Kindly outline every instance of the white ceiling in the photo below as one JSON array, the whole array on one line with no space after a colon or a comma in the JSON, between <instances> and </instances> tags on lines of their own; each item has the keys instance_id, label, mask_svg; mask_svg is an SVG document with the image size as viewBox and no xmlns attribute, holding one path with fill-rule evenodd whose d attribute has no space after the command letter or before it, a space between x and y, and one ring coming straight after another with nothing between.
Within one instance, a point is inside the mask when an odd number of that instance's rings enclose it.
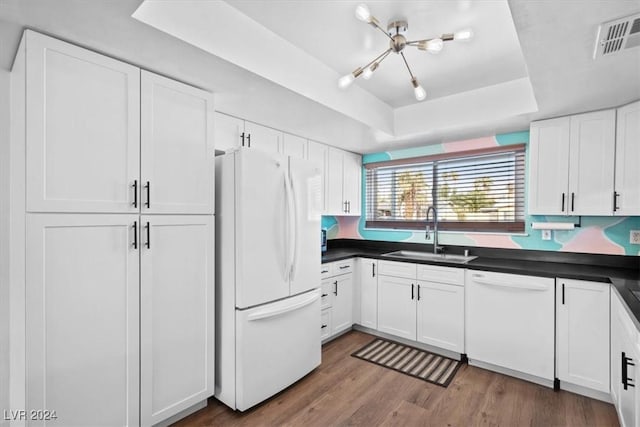
<instances>
[{"instance_id":1,"label":"white ceiling","mask_svg":"<svg viewBox=\"0 0 640 427\"><path fill-rule=\"evenodd\" d=\"M640 11L640 0L575 0L445 1L369 1L371 12L385 25L388 18L404 15L409 21L409 38L429 37L470 25L477 36L468 44L450 42L438 56L416 51L409 61L428 93L428 99L421 103L413 101L410 85L397 57L386 60L370 82L359 82L344 92L337 89L336 79L387 47L384 35L352 17L356 1L272 1L225 2L209 0L162 0L163 5L178 4L183 11L173 13L173 23L161 31L131 18L142 0L0 0L0 68L9 69L21 32L26 26L216 92L216 105L227 112L359 152L371 152L527 129L531 120L617 106L640 98L640 48L598 61L591 59L598 23ZM192 16L188 4L213 5L219 16ZM224 35L212 45L202 46L208 35L224 29ZM183 37L197 35L202 38L188 43L167 33L182 33ZM181 28L181 19L190 17L187 28ZM233 18L230 22L215 23L224 16Z\"/></svg>"}]
</instances>

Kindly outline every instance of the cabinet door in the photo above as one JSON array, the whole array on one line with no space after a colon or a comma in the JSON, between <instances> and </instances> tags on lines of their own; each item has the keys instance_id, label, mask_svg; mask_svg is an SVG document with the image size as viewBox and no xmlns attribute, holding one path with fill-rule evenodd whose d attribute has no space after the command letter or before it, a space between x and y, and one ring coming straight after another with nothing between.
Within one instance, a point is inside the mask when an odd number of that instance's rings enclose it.
<instances>
[{"instance_id":1,"label":"cabinet door","mask_svg":"<svg viewBox=\"0 0 640 427\"><path fill-rule=\"evenodd\" d=\"M640 215L640 172L638 165L640 157L640 102L636 102L618 109L617 114L616 148L615 159L615 190L617 194L616 207L613 214L626 216L633 215Z\"/></svg>"},{"instance_id":2,"label":"cabinet door","mask_svg":"<svg viewBox=\"0 0 640 427\"><path fill-rule=\"evenodd\" d=\"M385 276L379 276L378 281L378 331L387 333L412 340L416 340L416 309L415 298L415 280Z\"/></svg>"},{"instance_id":3,"label":"cabinet door","mask_svg":"<svg viewBox=\"0 0 640 427\"><path fill-rule=\"evenodd\" d=\"M378 283L377 260L373 259L359 259L360 295L360 324L371 329L377 329L378 291Z\"/></svg>"},{"instance_id":4,"label":"cabinet door","mask_svg":"<svg viewBox=\"0 0 640 427\"><path fill-rule=\"evenodd\" d=\"M211 396L214 391L214 309L213 243L214 239L213 217L208 215L174 216L142 216L141 243L141 307L140 311L141 365L141 415L142 425L154 425Z\"/></svg>"},{"instance_id":5,"label":"cabinet door","mask_svg":"<svg viewBox=\"0 0 640 427\"><path fill-rule=\"evenodd\" d=\"M308 140L308 159L316 163L316 164L322 171L322 176L323 188L321 194L321 199L322 213L324 214L328 212L327 207L327 196L326 196L328 184L327 180L328 176L327 170L328 158L328 146L314 141Z\"/></svg>"},{"instance_id":6,"label":"cabinet door","mask_svg":"<svg viewBox=\"0 0 640 427\"><path fill-rule=\"evenodd\" d=\"M331 318L332 310L329 306L321 311L321 326L320 324L321 332L321 340L324 340L330 337L332 324L331 323Z\"/></svg>"},{"instance_id":7,"label":"cabinet door","mask_svg":"<svg viewBox=\"0 0 640 427\"><path fill-rule=\"evenodd\" d=\"M612 215L613 209L615 137L615 110L608 110L571 116L570 161L569 174L569 192L570 196L568 214L573 215Z\"/></svg>"},{"instance_id":8,"label":"cabinet door","mask_svg":"<svg viewBox=\"0 0 640 427\"><path fill-rule=\"evenodd\" d=\"M417 341L459 353L464 353L464 287L462 286L421 281L417 286Z\"/></svg>"},{"instance_id":9,"label":"cabinet door","mask_svg":"<svg viewBox=\"0 0 640 427\"><path fill-rule=\"evenodd\" d=\"M143 213L204 214L212 214L214 201L214 155L213 132L213 94L143 70L142 74L141 121L141 149L142 209Z\"/></svg>"},{"instance_id":10,"label":"cabinet door","mask_svg":"<svg viewBox=\"0 0 640 427\"><path fill-rule=\"evenodd\" d=\"M281 149L282 154L293 157L301 159L307 159L307 139L294 135L286 133L283 133L283 141Z\"/></svg>"},{"instance_id":11,"label":"cabinet door","mask_svg":"<svg viewBox=\"0 0 640 427\"><path fill-rule=\"evenodd\" d=\"M352 327L352 312L353 278L353 274L346 274L332 278L333 289L331 290L333 294L331 311L332 309L332 335L339 333Z\"/></svg>"},{"instance_id":12,"label":"cabinet door","mask_svg":"<svg viewBox=\"0 0 640 427\"><path fill-rule=\"evenodd\" d=\"M243 145L244 137L244 120L240 119L221 113L216 112L214 115L214 141L215 149L227 152L239 148Z\"/></svg>"},{"instance_id":13,"label":"cabinet door","mask_svg":"<svg viewBox=\"0 0 640 427\"><path fill-rule=\"evenodd\" d=\"M27 31L26 110L27 130L26 137L26 198L27 210L33 212L137 212L139 208L135 205L134 184L139 184L140 94L140 70L135 67L43 35Z\"/></svg>"},{"instance_id":14,"label":"cabinet door","mask_svg":"<svg viewBox=\"0 0 640 427\"><path fill-rule=\"evenodd\" d=\"M624 310L620 305L615 292L611 292L610 316L611 320L610 333L610 362L610 390L612 401L616 407L620 408L620 391L622 387L621 379L621 354L623 350L623 327L620 320L620 310Z\"/></svg>"},{"instance_id":15,"label":"cabinet door","mask_svg":"<svg viewBox=\"0 0 640 427\"><path fill-rule=\"evenodd\" d=\"M54 409L58 417L56 425L134 426L139 424L139 257L134 241L139 248L137 215L102 215L47 214L43 215L27 215L26 304L26 334L27 410ZM30 424L44 425L33 420Z\"/></svg>"},{"instance_id":16,"label":"cabinet door","mask_svg":"<svg viewBox=\"0 0 640 427\"><path fill-rule=\"evenodd\" d=\"M343 169L343 197L347 204L347 215L352 215L359 216L361 212L361 182L362 172L361 159L360 155L348 152L344 152Z\"/></svg>"},{"instance_id":17,"label":"cabinet door","mask_svg":"<svg viewBox=\"0 0 640 427\"><path fill-rule=\"evenodd\" d=\"M528 208L529 214L552 215L567 215L568 199L570 125L570 117L558 118L531 123L530 132L529 173L529 195Z\"/></svg>"},{"instance_id":18,"label":"cabinet door","mask_svg":"<svg viewBox=\"0 0 640 427\"><path fill-rule=\"evenodd\" d=\"M610 341L609 326L609 312L610 308L609 291L610 285L606 283L599 283L564 279L560 279L556 290L557 318L556 332L557 372L559 380L605 392L610 392L609 363L609 345Z\"/></svg>"},{"instance_id":19,"label":"cabinet door","mask_svg":"<svg viewBox=\"0 0 640 427\"><path fill-rule=\"evenodd\" d=\"M346 215L346 204L342 194L343 188L343 151L329 146L328 151L327 176L326 200L328 213L334 215Z\"/></svg>"},{"instance_id":20,"label":"cabinet door","mask_svg":"<svg viewBox=\"0 0 640 427\"><path fill-rule=\"evenodd\" d=\"M245 135L244 146L250 148L254 148L268 153L275 154L282 152L280 148L282 137L282 132L274 129L251 122L247 121L245 123Z\"/></svg>"}]
</instances>

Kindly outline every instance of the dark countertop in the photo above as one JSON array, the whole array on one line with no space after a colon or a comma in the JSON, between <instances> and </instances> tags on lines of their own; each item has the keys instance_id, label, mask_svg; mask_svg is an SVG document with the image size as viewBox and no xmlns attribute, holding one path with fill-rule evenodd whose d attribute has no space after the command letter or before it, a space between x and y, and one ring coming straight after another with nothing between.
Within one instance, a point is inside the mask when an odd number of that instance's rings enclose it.
<instances>
[{"instance_id":1,"label":"dark countertop","mask_svg":"<svg viewBox=\"0 0 640 427\"><path fill-rule=\"evenodd\" d=\"M441 265L468 269L556 278L561 278L611 283L626 305L638 329L640 329L640 302L631 291L640 291L640 257L629 257L576 254L555 254L546 252L540 255L541 260L537 261L535 251L507 250L498 250L475 248L468 248L477 258L465 264L458 264L425 260L411 260L381 255L395 250L406 249L425 251L425 246L407 248L408 244L394 244L380 241L378 246L373 242L344 241L330 246L322 256L322 263L337 261L354 257L362 257L394 261ZM451 253L458 253L465 248L457 248Z\"/></svg>"}]
</instances>

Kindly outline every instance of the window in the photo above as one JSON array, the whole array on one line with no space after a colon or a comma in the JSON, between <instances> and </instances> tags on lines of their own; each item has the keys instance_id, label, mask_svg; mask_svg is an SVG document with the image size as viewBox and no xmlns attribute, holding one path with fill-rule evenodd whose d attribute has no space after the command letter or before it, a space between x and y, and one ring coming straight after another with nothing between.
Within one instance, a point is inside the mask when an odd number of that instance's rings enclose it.
<instances>
[{"instance_id":1,"label":"window","mask_svg":"<svg viewBox=\"0 0 640 427\"><path fill-rule=\"evenodd\" d=\"M471 152L367 164L366 183L366 226L376 228L417 229L424 228L427 209L433 205L438 211L439 228L444 230L524 232L524 145L519 145Z\"/></svg>"}]
</instances>

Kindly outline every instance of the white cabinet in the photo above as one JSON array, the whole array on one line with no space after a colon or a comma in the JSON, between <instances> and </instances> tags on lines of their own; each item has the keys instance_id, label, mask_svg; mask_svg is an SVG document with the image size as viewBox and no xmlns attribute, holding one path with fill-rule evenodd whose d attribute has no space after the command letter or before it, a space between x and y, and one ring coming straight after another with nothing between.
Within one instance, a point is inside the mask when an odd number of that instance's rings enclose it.
<instances>
[{"instance_id":1,"label":"white cabinet","mask_svg":"<svg viewBox=\"0 0 640 427\"><path fill-rule=\"evenodd\" d=\"M378 330L395 335L459 353L464 353L464 269L420 264L386 261L379 261L378 296Z\"/></svg>"},{"instance_id":2,"label":"white cabinet","mask_svg":"<svg viewBox=\"0 0 640 427\"><path fill-rule=\"evenodd\" d=\"M557 279L556 296L556 364L557 376L561 381L607 393L610 389L609 366L609 352L610 284L564 279Z\"/></svg>"},{"instance_id":3,"label":"white cabinet","mask_svg":"<svg viewBox=\"0 0 640 427\"><path fill-rule=\"evenodd\" d=\"M308 143L308 147L307 158L315 163L322 171L323 179L322 177L323 186L323 190L321 193L321 201L322 213L328 213L327 202L328 174L328 153L329 149L327 145L317 142L309 140Z\"/></svg>"},{"instance_id":4,"label":"white cabinet","mask_svg":"<svg viewBox=\"0 0 640 427\"><path fill-rule=\"evenodd\" d=\"M213 133L213 94L143 70L141 74L141 205L143 213L167 213L176 214L191 213L212 214L214 210L214 156Z\"/></svg>"},{"instance_id":5,"label":"white cabinet","mask_svg":"<svg viewBox=\"0 0 640 427\"><path fill-rule=\"evenodd\" d=\"M23 38L26 45L26 120L29 128L26 134L26 196L27 212L136 212L134 184L139 178L140 144L140 70L130 65L28 30Z\"/></svg>"},{"instance_id":6,"label":"white cabinet","mask_svg":"<svg viewBox=\"0 0 640 427\"><path fill-rule=\"evenodd\" d=\"M639 387L640 373L640 332L635 326L630 316L616 292L612 292L611 301L611 396L618 413L621 425L625 427L635 427L640 426L640 392Z\"/></svg>"},{"instance_id":7,"label":"white cabinet","mask_svg":"<svg viewBox=\"0 0 640 427\"><path fill-rule=\"evenodd\" d=\"M341 150L330 146L328 150L327 185L326 193L327 201L327 213L335 215L360 215L361 173L361 158L359 155Z\"/></svg>"},{"instance_id":8,"label":"white cabinet","mask_svg":"<svg viewBox=\"0 0 640 427\"><path fill-rule=\"evenodd\" d=\"M280 131L248 121L245 121L244 128L244 139L243 137L244 147L253 148L273 154L281 152L280 147L283 133Z\"/></svg>"},{"instance_id":9,"label":"white cabinet","mask_svg":"<svg viewBox=\"0 0 640 427\"><path fill-rule=\"evenodd\" d=\"M323 340L333 337L352 328L353 322L353 259L322 264L321 269L321 335Z\"/></svg>"},{"instance_id":10,"label":"white cabinet","mask_svg":"<svg viewBox=\"0 0 640 427\"><path fill-rule=\"evenodd\" d=\"M214 115L214 141L215 149L227 152L241 147L244 143L244 120L221 113L217 112Z\"/></svg>"},{"instance_id":11,"label":"white cabinet","mask_svg":"<svg viewBox=\"0 0 640 427\"><path fill-rule=\"evenodd\" d=\"M213 244L214 240L213 217L209 215L150 215L142 217L140 260L141 264L140 306L141 338L140 360L141 372L141 413L142 425L153 425L205 400L214 393L213 359L214 347L214 299Z\"/></svg>"},{"instance_id":12,"label":"white cabinet","mask_svg":"<svg viewBox=\"0 0 640 427\"><path fill-rule=\"evenodd\" d=\"M418 265L418 279L416 300L417 318L417 341L463 354L464 352L464 269L427 265Z\"/></svg>"},{"instance_id":13,"label":"white cabinet","mask_svg":"<svg viewBox=\"0 0 640 427\"><path fill-rule=\"evenodd\" d=\"M359 292L360 300L355 304L359 304L359 324L365 327L373 329L377 329L378 289L378 274L377 269L378 261L374 259L361 258L357 260L358 266L358 275L360 283Z\"/></svg>"},{"instance_id":14,"label":"white cabinet","mask_svg":"<svg viewBox=\"0 0 640 427\"><path fill-rule=\"evenodd\" d=\"M26 358L27 380L26 410L55 409L59 425L137 425L139 420L139 283L138 238L135 233L138 229L138 215L27 214L26 303Z\"/></svg>"},{"instance_id":15,"label":"white cabinet","mask_svg":"<svg viewBox=\"0 0 640 427\"><path fill-rule=\"evenodd\" d=\"M616 110L607 110L535 122L531 123L530 134L529 200L528 209L530 214L553 215L609 215L613 214L614 180L615 127Z\"/></svg>"},{"instance_id":16,"label":"white cabinet","mask_svg":"<svg viewBox=\"0 0 640 427\"><path fill-rule=\"evenodd\" d=\"M285 155L297 158L303 159L307 159L307 139L294 135L286 133L283 133L283 139L282 146L280 151Z\"/></svg>"},{"instance_id":17,"label":"white cabinet","mask_svg":"<svg viewBox=\"0 0 640 427\"><path fill-rule=\"evenodd\" d=\"M416 340L416 330L415 279L411 279L387 276L379 276L378 281L378 331L390 334L400 337L412 340Z\"/></svg>"},{"instance_id":18,"label":"white cabinet","mask_svg":"<svg viewBox=\"0 0 640 427\"><path fill-rule=\"evenodd\" d=\"M615 188L616 196L614 214L623 216L640 215L640 172L638 165L640 157L640 101L622 107L617 110L617 125L615 159Z\"/></svg>"}]
</instances>

